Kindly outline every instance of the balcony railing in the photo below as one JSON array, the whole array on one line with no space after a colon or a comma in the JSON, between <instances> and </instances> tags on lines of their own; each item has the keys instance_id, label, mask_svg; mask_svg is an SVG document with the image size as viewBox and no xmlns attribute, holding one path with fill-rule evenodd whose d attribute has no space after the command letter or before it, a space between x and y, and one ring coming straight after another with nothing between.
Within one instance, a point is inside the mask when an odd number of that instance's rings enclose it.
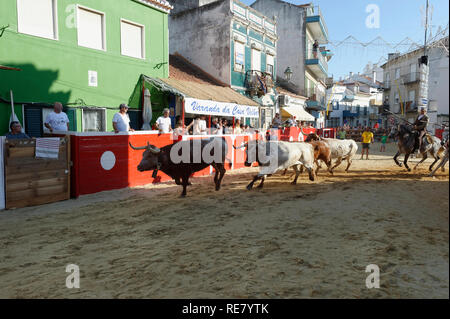
<instances>
[{"instance_id":1,"label":"balcony railing","mask_svg":"<svg viewBox=\"0 0 450 319\"><path fill-rule=\"evenodd\" d=\"M308 6L306 10L306 16L309 17L319 16L321 21L327 37L328 37L328 29L326 24L319 6Z\"/></svg>"},{"instance_id":2,"label":"balcony railing","mask_svg":"<svg viewBox=\"0 0 450 319\"><path fill-rule=\"evenodd\" d=\"M306 64L309 65L313 65L317 64L320 65L325 73L324 79L325 79L328 73L328 62L326 58L322 54L319 50L315 51L311 49L312 50L307 50L306 59L307 60Z\"/></svg>"}]
</instances>

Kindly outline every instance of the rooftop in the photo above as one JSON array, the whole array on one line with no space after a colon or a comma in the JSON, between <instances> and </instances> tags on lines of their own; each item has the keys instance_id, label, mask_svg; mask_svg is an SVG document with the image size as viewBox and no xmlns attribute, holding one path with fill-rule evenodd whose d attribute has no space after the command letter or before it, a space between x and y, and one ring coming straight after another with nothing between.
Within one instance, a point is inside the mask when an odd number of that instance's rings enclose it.
<instances>
[{"instance_id":1,"label":"rooftop","mask_svg":"<svg viewBox=\"0 0 450 319\"><path fill-rule=\"evenodd\" d=\"M169 60L170 66L168 79L161 79L159 80L180 92L186 96L203 100L210 100L220 102L233 103L241 105L254 106L259 106L256 102L230 88L197 66L191 63L179 54L170 55Z\"/></svg>"}]
</instances>

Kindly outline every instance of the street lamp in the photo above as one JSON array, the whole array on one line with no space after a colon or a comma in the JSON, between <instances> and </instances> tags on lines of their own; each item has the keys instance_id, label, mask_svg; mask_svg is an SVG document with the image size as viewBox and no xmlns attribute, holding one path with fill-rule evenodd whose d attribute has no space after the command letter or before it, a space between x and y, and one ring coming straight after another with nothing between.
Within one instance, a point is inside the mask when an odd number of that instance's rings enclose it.
<instances>
[{"instance_id":1,"label":"street lamp","mask_svg":"<svg viewBox=\"0 0 450 319\"><path fill-rule=\"evenodd\" d=\"M290 67L288 66L284 73L285 77L287 81L290 81L291 78L293 73Z\"/></svg>"}]
</instances>

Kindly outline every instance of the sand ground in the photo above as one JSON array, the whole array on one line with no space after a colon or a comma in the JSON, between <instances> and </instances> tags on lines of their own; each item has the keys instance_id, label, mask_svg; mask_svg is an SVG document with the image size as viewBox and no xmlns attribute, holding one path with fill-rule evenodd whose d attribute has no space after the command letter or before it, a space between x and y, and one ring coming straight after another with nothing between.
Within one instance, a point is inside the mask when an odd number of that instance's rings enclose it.
<instances>
[{"instance_id":1,"label":"sand ground","mask_svg":"<svg viewBox=\"0 0 450 319\"><path fill-rule=\"evenodd\" d=\"M391 143L387 153L380 154L376 144L370 160L355 160L350 173L344 173L345 164L332 176L322 171L317 182L310 182L305 173L296 187L290 184L291 176L276 175L268 179L263 190L246 191L245 187L257 169L253 168L226 173L221 192L214 192L212 177L194 178L186 199L178 198L182 188L171 183L101 193L39 207L0 212L0 298L449 298L449 172L438 172L435 178L427 177L427 164L411 174L393 164L392 157L395 147ZM81 274L80 289L66 289L67 264L78 264ZM380 289L367 289L365 283L368 274L365 270L370 263L380 267Z\"/></svg>"}]
</instances>

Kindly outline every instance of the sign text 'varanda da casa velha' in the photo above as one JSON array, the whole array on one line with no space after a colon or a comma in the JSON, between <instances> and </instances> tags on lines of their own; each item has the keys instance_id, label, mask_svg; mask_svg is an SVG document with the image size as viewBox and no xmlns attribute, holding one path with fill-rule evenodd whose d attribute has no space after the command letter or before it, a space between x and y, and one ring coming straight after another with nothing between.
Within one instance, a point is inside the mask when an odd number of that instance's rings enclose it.
<instances>
[{"instance_id":1,"label":"sign text 'varanda da casa velha'","mask_svg":"<svg viewBox=\"0 0 450 319\"><path fill-rule=\"evenodd\" d=\"M254 106L250 106L234 104L232 103L218 102L206 100L201 100L190 98L185 98L185 113L208 115L220 116L229 117L259 118L259 108Z\"/></svg>"}]
</instances>

